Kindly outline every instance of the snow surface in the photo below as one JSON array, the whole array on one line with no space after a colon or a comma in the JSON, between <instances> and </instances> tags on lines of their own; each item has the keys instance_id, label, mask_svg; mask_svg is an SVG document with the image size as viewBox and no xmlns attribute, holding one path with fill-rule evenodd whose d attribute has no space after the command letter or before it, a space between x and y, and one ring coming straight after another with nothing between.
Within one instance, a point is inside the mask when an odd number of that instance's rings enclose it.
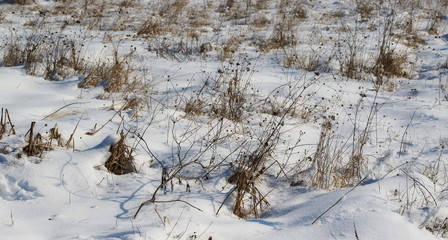
<instances>
[{"instance_id":1,"label":"snow surface","mask_svg":"<svg viewBox=\"0 0 448 240\"><path fill-rule=\"evenodd\" d=\"M157 200L169 202L146 205L135 219L134 215L141 203L149 199L159 185L162 169L144 147L136 144L137 134L127 140L129 145L136 146L135 159L138 172L117 176L107 171L103 164L109 156L109 146L118 140L117 130L122 126L122 118L116 114L123 103L119 100L100 99L101 87L90 89L78 89L79 79L77 75L60 81L49 81L37 76L26 75L23 66L0 68L0 107L8 110L17 135L4 136L0 141L0 239L214 239L357 239L434 239L445 236L427 231L425 227L437 219L442 220L448 217L448 204L446 192L446 175L448 159L448 100L440 98L442 84L448 84L448 70L440 68L448 56L448 40L428 35L426 45L421 47L416 55L418 62L413 79L394 79L398 86L393 92L381 91L376 100L379 107L365 152L367 163L367 176L358 186L326 191L304 186L291 186L291 182L285 179L276 179L272 173L259 186L266 195L270 204L259 218L241 219L232 214L231 199L224 200L232 187L226 180L229 174L228 170L217 171L202 181L187 180L175 184L174 189L159 192ZM191 146L192 152L200 152L203 147L200 138L214 122L202 116L191 119L174 106L192 91L200 88L208 73L214 73L224 65L218 61L206 61L199 59L183 62L150 56L151 71L156 81L153 99L165 101L163 107L155 104L154 112L146 113L132 122L131 111L123 113L126 127L141 133L146 129L143 137L156 157L174 165L177 144L172 139L181 139L192 128L198 131L182 142L182 146ZM293 78L314 82L306 92L312 95L302 104L317 105L316 113L325 108L342 122L338 134L345 135L356 110L350 106L359 104L361 94L367 94L360 105L367 109L372 106L375 96L372 82L347 79L327 73L316 74L282 68L271 62L273 56L258 59L252 78L259 95L266 95ZM287 169L294 171L296 163L306 156L307 148L314 150L319 139L321 115L306 121L289 118L284 126L290 132L281 138L286 142L278 147L284 149L302 133L300 153L285 163ZM42 157L27 157L22 151L31 121L36 121L35 131L45 134L56 125L65 140L75 131L74 147L55 147L53 151L46 151ZM264 130L255 128L267 116L262 114L248 114L254 121L247 126L259 134ZM225 157L239 140L229 140L217 149ZM431 175L428 167L439 159L442 163L441 171ZM240 127L224 120L226 130L238 132ZM85 134L104 125L104 129L93 135ZM359 117L362 125L368 112L362 112ZM200 209L195 208L175 199L180 199ZM38 1L42 4L52 4L46 1ZM191 190L186 192L186 182ZM280 160L286 156L278 154Z\"/></svg>"}]
</instances>

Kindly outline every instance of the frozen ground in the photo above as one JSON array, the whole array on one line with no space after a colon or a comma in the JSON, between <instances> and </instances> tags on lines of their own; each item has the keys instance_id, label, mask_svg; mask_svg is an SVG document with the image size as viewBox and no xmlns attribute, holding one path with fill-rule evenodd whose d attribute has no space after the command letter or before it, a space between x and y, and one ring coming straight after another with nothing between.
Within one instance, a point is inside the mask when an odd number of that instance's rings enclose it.
<instances>
[{"instance_id":1,"label":"frozen ground","mask_svg":"<svg viewBox=\"0 0 448 240\"><path fill-rule=\"evenodd\" d=\"M4 120L6 129L0 141L0 239L280 239L434 239L448 236L448 178L448 94L445 89L448 84L448 29L441 27L440 35L423 34L425 45L419 45L410 57L414 63L410 78L390 78L391 86L376 92L374 83L368 79L354 80L332 72L318 70L310 72L282 67L278 62L278 53L269 52L258 55L249 43L241 51L249 54L234 58L243 65L251 62L246 77L252 79L245 92L248 96L241 122L237 122L205 113L219 103L219 93L204 83L234 65L214 57L219 51L212 51L210 59L194 56L186 60L167 57L146 50L142 39L122 40L120 48L129 49L131 45L137 49L137 65L149 63L150 78L144 75L150 86L141 108L124 108L129 93L104 96L103 85L86 89L78 87L84 76L78 73L57 81L46 80L43 75L30 76L23 65L0 68L0 107L8 111L10 119ZM250 214L244 219L232 214L235 184L229 180L241 155L254 149L277 117L269 114L267 101L262 100L269 94L280 102L289 97L286 90L278 90L280 85L297 87L302 91L297 103L297 114L285 115L275 149L269 152L269 160L263 163L267 169L255 183L268 202L256 217ZM368 135L362 153L364 162L360 178L341 188L336 184L339 172L331 172L330 186L323 190L310 183L316 175L316 164L310 163L315 155L325 120L332 117L330 153L336 154L342 148L341 170L348 158L355 137L367 129ZM110 155L110 146L119 140L121 130L127 133L126 142L133 150L136 172L122 175L113 175L103 165ZM47 140L52 128L57 128L65 143L73 133L74 139L68 144L58 145L54 139L51 148L37 156L28 156L23 149L28 143L31 122L36 122L34 133ZM341 10L348 11L348 1L309 3L308 23L322 10L341 4ZM101 57L105 50L101 50L103 34L99 33L82 49L91 56L90 61ZM199 93L206 103L202 114L188 114L185 104ZM2 15L10 22L1 25L3 33L7 34L12 27L23 25L27 15L23 12L19 18L11 14ZM304 31L322 30L322 39L331 36L331 31L320 25L308 30L309 24L302 24ZM164 190L159 189L165 171L172 173L182 167L166 185ZM155 201L145 205L134 218L141 203L150 199L156 190ZM36 1L43 6L52 6L56 1ZM0 3L0 8L11 9L9 4ZM369 118L372 108L376 114ZM226 31L233 31L230 23ZM77 30L69 30L75 37ZM10 120L15 132L11 132Z\"/></svg>"}]
</instances>

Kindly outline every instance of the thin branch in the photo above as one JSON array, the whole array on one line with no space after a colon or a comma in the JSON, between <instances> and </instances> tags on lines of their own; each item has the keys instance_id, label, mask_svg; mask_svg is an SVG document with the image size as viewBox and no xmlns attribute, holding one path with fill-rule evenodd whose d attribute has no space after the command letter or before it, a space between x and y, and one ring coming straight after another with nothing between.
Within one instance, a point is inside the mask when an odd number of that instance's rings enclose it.
<instances>
[{"instance_id":1,"label":"thin branch","mask_svg":"<svg viewBox=\"0 0 448 240\"><path fill-rule=\"evenodd\" d=\"M72 105L78 104L82 104L81 103L75 102L73 103L71 103L59 108L60 109L58 109L44 117L42 120L46 120L47 118L51 117L63 109Z\"/></svg>"},{"instance_id":2,"label":"thin branch","mask_svg":"<svg viewBox=\"0 0 448 240\"><path fill-rule=\"evenodd\" d=\"M323 216L330 210L335 206L346 196L356 188L365 180L367 176L365 177L361 180L353 187L347 192L340 197L336 202L320 215L310 224L313 224Z\"/></svg>"},{"instance_id":3,"label":"thin branch","mask_svg":"<svg viewBox=\"0 0 448 240\"><path fill-rule=\"evenodd\" d=\"M230 196L237 188L238 187L234 187L227 195L221 204L216 213L216 215L218 215L220 210L223 206L226 201Z\"/></svg>"},{"instance_id":4,"label":"thin branch","mask_svg":"<svg viewBox=\"0 0 448 240\"><path fill-rule=\"evenodd\" d=\"M151 199L141 203L141 204L135 214L133 218L135 219L142 208L142 207L151 203L166 203L177 202L181 202L186 204L193 208L198 210L199 211L203 212L203 210L197 207L186 201L180 199L172 200L159 200Z\"/></svg>"}]
</instances>

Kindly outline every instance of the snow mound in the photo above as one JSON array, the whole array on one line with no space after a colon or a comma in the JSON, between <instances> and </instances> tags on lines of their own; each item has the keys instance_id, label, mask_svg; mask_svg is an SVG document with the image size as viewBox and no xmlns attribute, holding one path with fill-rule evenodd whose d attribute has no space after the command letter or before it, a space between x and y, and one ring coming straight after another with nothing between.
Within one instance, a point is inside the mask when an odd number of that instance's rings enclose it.
<instances>
[{"instance_id":1,"label":"snow mound","mask_svg":"<svg viewBox=\"0 0 448 240\"><path fill-rule=\"evenodd\" d=\"M28 181L24 180L19 181L13 177L6 175L0 175L0 198L9 201L15 201L20 200L24 201L34 199L42 195L38 192L36 187L31 186Z\"/></svg>"}]
</instances>

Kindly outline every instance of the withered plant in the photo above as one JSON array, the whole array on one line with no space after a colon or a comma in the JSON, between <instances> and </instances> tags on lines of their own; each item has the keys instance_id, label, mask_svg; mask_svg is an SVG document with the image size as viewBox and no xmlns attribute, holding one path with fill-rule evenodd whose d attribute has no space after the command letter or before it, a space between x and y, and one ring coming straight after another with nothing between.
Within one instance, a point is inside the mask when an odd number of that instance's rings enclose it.
<instances>
[{"instance_id":1,"label":"withered plant","mask_svg":"<svg viewBox=\"0 0 448 240\"><path fill-rule=\"evenodd\" d=\"M251 84L251 78L254 72L253 71L254 66L250 62L240 59L240 61L236 62L231 61L229 65L219 70L218 75L213 84L213 88L218 93L211 110L213 115L226 118L236 122L241 121L244 117L244 110L247 106L247 102L248 90Z\"/></svg>"},{"instance_id":2,"label":"withered plant","mask_svg":"<svg viewBox=\"0 0 448 240\"><path fill-rule=\"evenodd\" d=\"M245 219L249 217L259 218L260 214L269 203L265 197L266 193L263 193L258 187L265 173L269 168L269 159L270 155L275 148L280 138L279 133L281 126L279 123L273 123L268 127L272 127L271 132L267 132L264 139L261 139L257 148L250 152L246 153L241 153L239 158L233 165L233 174L228 178L228 182L235 185L234 189L229 193L235 192L234 200L232 208L232 212L237 216Z\"/></svg>"},{"instance_id":3,"label":"withered plant","mask_svg":"<svg viewBox=\"0 0 448 240\"><path fill-rule=\"evenodd\" d=\"M5 0L4 2L12 4L26 5L34 3L33 2L33 0Z\"/></svg>"},{"instance_id":4,"label":"withered plant","mask_svg":"<svg viewBox=\"0 0 448 240\"><path fill-rule=\"evenodd\" d=\"M34 129L36 122L32 122L29 130L25 136L26 139L28 137L27 141L28 143L29 144L24 147L23 148L24 153L25 152L28 157L33 156L43 157L42 156L43 152L52 150L52 146L51 146L50 142L46 141L40 133L35 134L34 136Z\"/></svg>"},{"instance_id":5,"label":"withered plant","mask_svg":"<svg viewBox=\"0 0 448 240\"><path fill-rule=\"evenodd\" d=\"M110 156L105 163L105 166L108 170L110 172L117 175L121 175L136 172L136 169L133 162L133 149L125 143L126 135L122 133L118 142L112 144L109 149Z\"/></svg>"},{"instance_id":6,"label":"withered plant","mask_svg":"<svg viewBox=\"0 0 448 240\"><path fill-rule=\"evenodd\" d=\"M24 64L25 59L24 52L24 47L22 41L22 37L18 35L17 30L12 30L14 31L11 31L10 35L6 37L5 49L4 51L2 64L6 67L17 66Z\"/></svg>"},{"instance_id":7,"label":"withered plant","mask_svg":"<svg viewBox=\"0 0 448 240\"><path fill-rule=\"evenodd\" d=\"M2 108L1 110L0 125L0 139L2 139L4 134L7 134L8 136L16 134L13 123L12 122L9 113L7 109Z\"/></svg>"},{"instance_id":8,"label":"withered plant","mask_svg":"<svg viewBox=\"0 0 448 240\"><path fill-rule=\"evenodd\" d=\"M161 170L161 178L160 183L155 190L149 200L142 202L134 216L136 217L144 206L150 204L158 204L174 202L182 202L200 211L203 211L180 198L166 200L160 199L159 192L173 192L176 186L182 186L187 193L191 189L190 181L200 184L209 178L209 175L218 169L224 166L227 159L241 148L242 144L240 144L233 149L225 156L221 156L216 151L217 146L228 138L229 134L224 131L224 123L228 121L222 118L210 123L209 127L205 133L201 132L202 127L195 126L194 124L182 128L182 134L178 135L173 132L176 127L176 122L174 121L171 129L172 135L172 156L169 161L159 159L154 153L144 138L145 132L135 134L139 139L138 143L158 164ZM200 151L196 151L196 147L200 147ZM219 162L218 158L223 158Z\"/></svg>"},{"instance_id":9,"label":"withered plant","mask_svg":"<svg viewBox=\"0 0 448 240\"><path fill-rule=\"evenodd\" d=\"M378 41L378 46L376 50L375 61L371 71L376 78L375 83L378 87L384 84L388 78L395 77L409 77L409 73L405 69L405 65L407 58L407 53L403 50L399 50L394 43L394 31L396 30L398 22L395 16L390 17L385 17L383 20L383 24L382 28L380 32L380 38Z\"/></svg>"},{"instance_id":10,"label":"withered plant","mask_svg":"<svg viewBox=\"0 0 448 240\"><path fill-rule=\"evenodd\" d=\"M353 79L359 80L363 79L366 75L366 70L368 67L368 58L366 55L366 39L361 35L365 28L365 24L357 22L353 29L343 26L345 32L341 33L341 40L337 44L337 48L336 57L339 63L339 71L342 76Z\"/></svg>"},{"instance_id":11,"label":"withered plant","mask_svg":"<svg viewBox=\"0 0 448 240\"><path fill-rule=\"evenodd\" d=\"M318 143L315 152L309 159L311 167L305 171L299 172L297 178L299 178L301 183L307 185L306 181L310 181L310 186L322 189L331 189L333 186L333 178L339 167L340 167L347 150L346 141L340 139L336 136L337 126L334 126L334 119L332 116L326 117L321 125L321 131ZM309 177L311 179L305 179Z\"/></svg>"},{"instance_id":12,"label":"withered plant","mask_svg":"<svg viewBox=\"0 0 448 240\"><path fill-rule=\"evenodd\" d=\"M107 59L110 61L105 61L101 60L89 70L87 76L77 85L81 88L89 88L94 87L103 86L105 91L109 93L119 93L132 92L140 87L141 87L141 83L133 74L134 72L132 63L135 49L131 49L129 53L123 56L119 55L117 48L115 48L112 54L112 59Z\"/></svg>"},{"instance_id":13,"label":"withered plant","mask_svg":"<svg viewBox=\"0 0 448 240\"><path fill-rule=\"evenodd\" d=\"M21 37L16 31L12 31L6 42L6 48L3 57L3 64L6 66L13 66L24 65L28 75L40 75L49 80L61 80L71 75L84 73L85 64L83 59L80 55L81 49L73 39L69 39L68 37L57 32L43 32L39 29L34 29L36 31Z\"/></svg>"},{"instance_id":14,"label":"withered plant","mask_svg":"<svg viewBox=\"0 0 448 240\"><path fill-rule=\"evenodd\" d=\"M232 195L234 199L232 206L232 212L240 218L258 218L263 211L270 204L266 196L273 191L263 192L260 187L265 177L269 177L272 166L277 166L284 177L289 178L286 174L282 166L273 156L277 150L278 143L281 141L284 130L285 122L292 114L303 99L303 94L312 83L302 83L298 80L291 84L283 86L289 94L287 98L282 102L276 115L271 115L269 120L266 121L266 125L261 129L261 134L253 141L247 142L242 148L236 160L230 164L232 172L227 181L234 186L229 192L223 203ZM289 150L294 150L296 146L291 146ZM300 138L296 141L300 142ZM278 89L276 92L282 90Z\"/></svg>"}]
</instances>

